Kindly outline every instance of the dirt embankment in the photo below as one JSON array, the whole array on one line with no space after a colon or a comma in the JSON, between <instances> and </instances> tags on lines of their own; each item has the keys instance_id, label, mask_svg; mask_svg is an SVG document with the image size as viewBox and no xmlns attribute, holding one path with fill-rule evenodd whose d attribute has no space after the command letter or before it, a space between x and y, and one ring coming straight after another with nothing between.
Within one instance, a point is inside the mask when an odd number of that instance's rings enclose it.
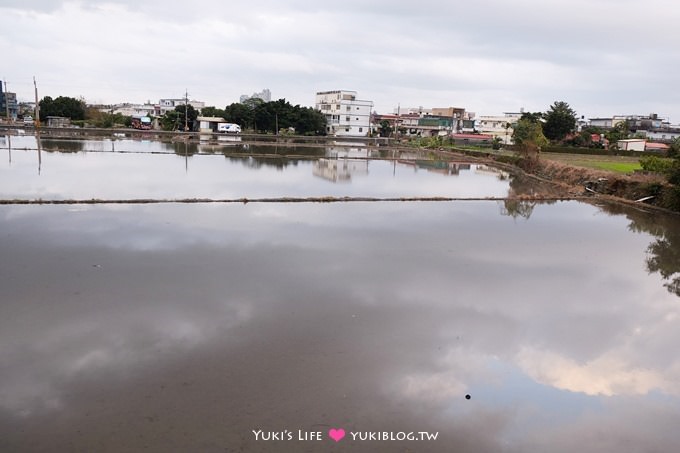
<instances>
[{"instance_id":1,"label":"dirt embankment","mask_svg":"<svg viewBox=\"0 0 680 453\"><path fill-rule=\"evenodd\" d=\"M615 198L621 201L640 203L680 213L680 189L668 183L662 175L642 174L623 175L617 173L578 167L556 162L538 159L534 160L518 159L515 164L526 173L543 180L547 180L565 188L570 194L587 194Z\"/></svg>"},{"instance_id":2,"label":"dirt embankment","mask_svg":"<svg viewBox=\"0 0 680 453\"><path fill-rule=\"evenodd\" d=\"M642 204L669 211L680 213L680 188L669 184L662 175L646 174L637 174L627 175L575 166L543 159L526 159L515 156L488 154L482 155L464 150L456 150L452 152L443 152L449 155L459 153L487 163L493 163L509 170L519 171L525 176L543 182L538 186L533 186L531 190L534 196L540 197L544 191L546 196L580 197L585 196L602 197L625 203ZM534 190L538 187L538 193Z\"/></svg>"}]
</instances>

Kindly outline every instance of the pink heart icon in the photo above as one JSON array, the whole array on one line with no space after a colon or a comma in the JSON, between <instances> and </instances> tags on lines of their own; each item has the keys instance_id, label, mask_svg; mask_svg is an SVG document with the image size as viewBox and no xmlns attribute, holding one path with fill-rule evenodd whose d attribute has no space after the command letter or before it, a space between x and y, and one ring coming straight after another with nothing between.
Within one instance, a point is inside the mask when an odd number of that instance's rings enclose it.
<instances>
[{"instance_id":1,"label":"pink heart icon","mask_svg":"<svg viewBox=\"0 0 680 453\"><path fill-rule=\"evenodd\" d=\"M333 439L335 442L339 442L342 438L344 438L346 434L344 429L340 428L339 429L331 428L329 431L329 437Z\"/></svg>"}]
</instances>

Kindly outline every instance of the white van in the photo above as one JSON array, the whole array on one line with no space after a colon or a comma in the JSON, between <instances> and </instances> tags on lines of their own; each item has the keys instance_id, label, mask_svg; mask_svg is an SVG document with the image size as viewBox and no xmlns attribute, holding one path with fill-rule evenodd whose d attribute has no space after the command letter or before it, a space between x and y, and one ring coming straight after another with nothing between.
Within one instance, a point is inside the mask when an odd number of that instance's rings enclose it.
<instances>
[{"instance_id":1,"label":"white van","mask_svg":"<svg viewBox=\"0 0 680 453\"><path fill-rule=\"evenodd\" d=\"M241 133L241 129L239 125L234 123L219 123L218 126L217 131L221 133L227 133L236 134Z\"/></svg>"},{"instance_id":2,"label":"white van","mask_svg":"<svg viewBox=\"0 0 680 453\"><path fill-rule=\"evenodd\" d=\"M33 116L24 116L23 120L23 124L26 125L34 125L34 121L32 117Z\"/></svg>"}]
</instances>

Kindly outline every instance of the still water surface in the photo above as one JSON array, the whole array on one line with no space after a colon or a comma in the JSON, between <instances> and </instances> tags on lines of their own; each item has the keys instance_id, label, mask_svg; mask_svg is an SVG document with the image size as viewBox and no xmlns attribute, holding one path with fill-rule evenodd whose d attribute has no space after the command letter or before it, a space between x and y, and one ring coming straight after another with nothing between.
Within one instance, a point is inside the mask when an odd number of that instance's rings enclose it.
<instances>
[{"instance_id":1,"label":"still water surface","mask_svg":"<svg viewBox=\"0 0 680 453\"><path fill-rule=\"evenodd\" d=\"M40 140L40 152L35 137L11 137L12 151L7 140L0 149L4 154L4 159L0 159L0 199L100 199L109 200L149 198L154 199L204 198L219 199L291 197L457 197L466 198L507 196L509 185L507 174L482 165L463 163L432 162L416 155L394 155L394 160L375 160L376 153L371 151L339 148L293 148L254 146L236 148L129 140ZM281 157L282 152L296 157Z\"/></svg>"},{"instance_id":2,"label":"still water surface","mask_svg":"<svg viewBox=\"0 0 680 453\"><path fill-rule=\"evenodd\" d=\"M437 451L473 452L674 451L680 442L680 298L680 224L677 218L612 206L567 202L528 205L517 211L498 201L319 204L200 204L61 206L0 206L0 451L201 451ZM419 442L328 440L329 428L343 428L348 432L438 432L437 441ZM322 431L323 441L256 441L252 429L270 432Z\"/></svg>"}]
</instances>

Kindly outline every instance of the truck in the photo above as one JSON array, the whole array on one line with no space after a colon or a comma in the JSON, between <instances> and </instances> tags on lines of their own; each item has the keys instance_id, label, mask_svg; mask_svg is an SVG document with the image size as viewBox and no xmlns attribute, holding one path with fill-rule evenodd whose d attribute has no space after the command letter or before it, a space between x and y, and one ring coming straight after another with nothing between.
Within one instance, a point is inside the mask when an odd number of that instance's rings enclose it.
<instances>
[{"instance_id":1,"label":"truck","mask_svg":"<svg viewBox=\"0 0 680 453\"><path fill-rule=\"evenodd\" d=\"M241 128L238 124L232 123L219 123L218 126L217 131L220 133L234 134L238 134L241 133Z\"/></svg>"},{"instance_id":2,"label":"truck","mask_svg":"<svg viewBox=\"0 0 680 453\"><path fill-rule=\"evenodd\" d=\"M152 122L150 117L146 116L133 116L131 126L136 129L145 130L150 130L152 127Z\"/></svg>"}]
</instances>

